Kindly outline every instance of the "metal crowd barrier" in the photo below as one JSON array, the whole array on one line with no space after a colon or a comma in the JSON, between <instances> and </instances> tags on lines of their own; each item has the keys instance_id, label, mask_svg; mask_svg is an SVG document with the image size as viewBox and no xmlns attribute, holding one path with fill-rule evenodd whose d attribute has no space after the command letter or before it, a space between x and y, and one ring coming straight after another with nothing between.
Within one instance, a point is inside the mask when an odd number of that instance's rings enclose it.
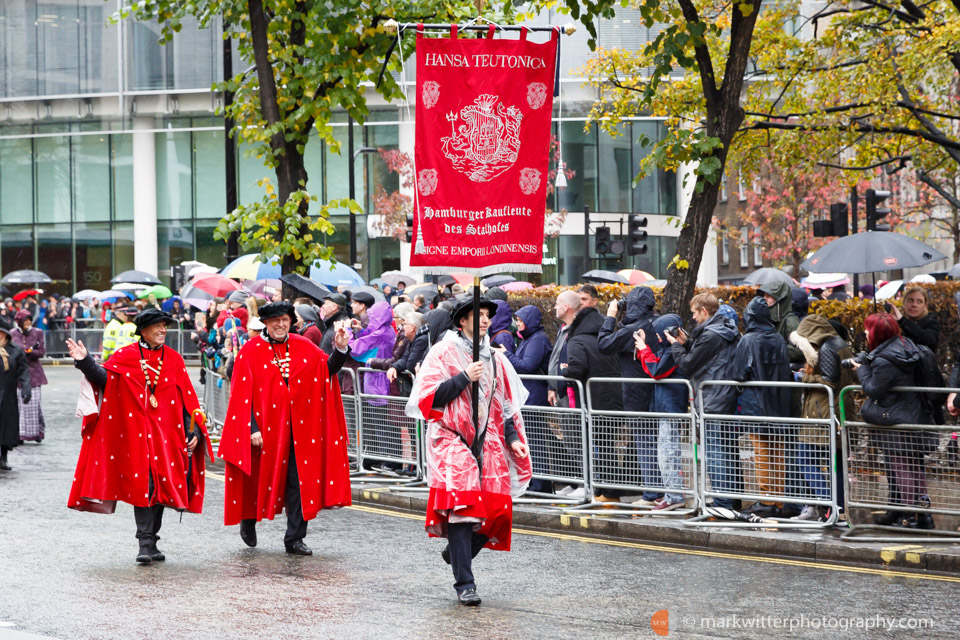
<instances>
[{"instance_id":1,"label":"metal crowd barrier","mask_svg":"<svg viewBox=\"0 0 960 640\"><path fill-rule=\"evenodd\" d=\"M204 394L204 410L210 423L216 427L218 431L222 429L225 423L230 395L230 381L212 370L206 368L205 373Z\"/></svg>"},{"instance_id":2,"label":"metal crowd barrier","mask_svg":"<svg viewBox=\"0 0 960 640\"><path fill-rule=\"evenodd\" d=\"M421 459L421 444L416 420L407 416L404 412L408 397L364 393L362 388L368 375L381 374L386 380L386 372L364 367L359 369L361 386L356 394L358 400L359 436L358 440L360 465L360 472L368 471L387 474L382 478L363 478L369 482L420 482L423 477L423 467ZM379 468L366 468L375 463L379 463ZM402 376L412 379L408 372L402 372ZM391 469L391 465L401 467L397 470ZM402 474L407 478L398 478Z\"/></svg>"},{"instance_id":3,"label":"metal crowd barrier","mask_svg":"<svg viewBox=\"0 0 960 640\"><path fill-rule=\"evenodd\" d=\"M860 400L852 395L856 392L862 393L861 386L848 386L840 392L841 416L856 415L858 420L842 420L843 466L849 529L840 537L845 540L871 542L960 542L960 533L954 530L960 518L960 483L957 454L948 445L956 442L951 436L957 429L957 424L902 424L883 426L864 422L860 414ZM887 391L934 395L931 404L942 407L948 393L960 393L958 388L895 387ZM908 527L869 523L859 524L853 521L865 515L870 516L872 510L883 510L883 514L898 515L913 525ZM915 520L928 519L935 529L919 529ZM870 531L897 533L901 535L859 535ZM944 527L944 519L951 522Z\"/></svg>"},{"instance_id":4,"label":"metal crowd barrier","mask_svg":"<svg viewBox=\"0 0 960 640\"><path fill-rule=\"evenodd\" d=\"M727 520L705 521L711 516L710 507L705 507L703 514L687 522L701 526L722 526L807 529L831 527L837 520L837 493L835 467L836 456L834 399L832 389L826 385L789 382L760 382L706 381L700 384L697 395L697 408L700 421L700 499L705 506L707 499L761 502L774 505L821 506L829 509L829 514L824 522L773 517L766 518L760 523ZM714 414L704 413L703 391L711 387L768 388L782 388L824 391L828 397L831 417L824 419Z\"/></svg>"},{"instance_id":5,"label":"metal crowd barrier","mask_svg":"<svg viewBox=\"0 0 960 640\"><path fill-rule=\"evenodd\" d=\"M586 502L592 496L588 470L588 453L587 416L585 408L553 406L523 405L521 412L533 470L533 479L545 484L552 483L555 490L558 486L569 486L580 496L574 497L549 492L528 490L523 497L513 500L519 503L546 503L553 504ZM584 397L582 385L579 381L561 377L540 375L519 375L521 381L559 382L566 386L574 386L580 398Z\"/></svg>"},{"instance_id":6,"label":"metal crowd barrier","mask_svg":"<svg viewBox=\"0 0 960 640\"><path fill-rule=\"evenodd\" d=\"M692 409L682 413L634 412L608 409L597 403L597 394L604 392L622 395L624 385L638 391L648 386L652 397L656 385L682 386L689 404L693 389L687 380L654 380L647 378L594 378L587 381L586 405L589 428L589 487L603 494L662 496L672 495L683 503L678 508L654 511L653 500L642 502L601 502L589 494L589 503L566 511L579 512L602 507L605 515L625 514L639 515L688 516L697 511L697 480L694 441L696 417Z\"/></svg>"},{"instance_id":7,"label":"metal crowd barrier","mask_svg":"<svg viewBox=\"0 0 960 640\"><path fill-rule=\"evenodd\" d=\"M352 470L356 471L361 468L359 438L360 430L359 426L360 420L360 410L356 391L359 387L359 381L356 372L348 367L343 367L337 375L350 377L353 383L352 388L355 392L351 394L342 394L342 402L347 430L348 438L347 450Z\"/></svg>"}]
</instances>

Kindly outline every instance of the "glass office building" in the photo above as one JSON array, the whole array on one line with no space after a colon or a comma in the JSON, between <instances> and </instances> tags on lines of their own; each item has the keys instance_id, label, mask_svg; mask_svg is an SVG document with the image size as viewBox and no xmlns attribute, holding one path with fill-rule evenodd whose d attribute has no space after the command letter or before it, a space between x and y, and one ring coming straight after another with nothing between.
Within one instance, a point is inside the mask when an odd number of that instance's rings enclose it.
<instances>
[{"instance_id":1,"label":"glass office building","mask_svg":"<svg viewBox=\"0 0 960 640\"><path fill-rule=\"evenodd\" d=\"M219 24L203 30L188 22L170 44L159 46L157 26L129 21L107 25L118 4L101 0L8 0L0 4L0 273L35 267L56 280L47 289L64 294L83 288L106 288L112 273L136 267L168 278L170 266L190 259L221 266L226 245L213 239L213 230L226 209L223 119L216 114L223 98L209 87L222 76L222 42ZM563 41L563 105L553 124L562 141L562 157L575 175L549 204L572 212L560 236L545 239L545 281L575 282L585 267L582 221L576 230L576 216L588 206L593 220L606 220L616 236L626 213L647 213L657 220L677 214L678 180L673 174L659 173L632 184L643 150L635 141L642 135L657 138L661 125L653 119L625 123L618 138L583 126L593 95L575 76L589 54L583 30ZM344 148L340 156L316 139L306 146L308 189L322 201L348 196L347 123L345 115L333 123ZM412 152L412 136L403 136L405 109L384 103L371 90L371 116L363 126L355 125L355 145ZM403 265L400 242L368 232L367 224L359 224L359 259L368 278ZM357 159L356 190L365 211L371 212L372 196L379 184L390 191L399 188L397 177L388 173L375 153ZM257 182L273 173L240 144L235 159L240 203L258 200L263 193ZM601 25L600 42L608 46L642 46L650 34L631 11ZM633 265L659 275L675 250L675 233L651 234L650 251ZM338 232L328 240L342 261L349 257L346 217L336 216ZM568 17L543 15L539 21L566 22Z\"/></svg>"}]
</instances>

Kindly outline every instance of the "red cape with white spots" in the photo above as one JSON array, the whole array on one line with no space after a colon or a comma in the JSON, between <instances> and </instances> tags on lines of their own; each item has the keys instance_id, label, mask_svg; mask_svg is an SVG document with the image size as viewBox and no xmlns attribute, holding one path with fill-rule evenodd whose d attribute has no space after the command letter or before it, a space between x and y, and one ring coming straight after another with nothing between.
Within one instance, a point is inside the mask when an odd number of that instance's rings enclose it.
<instances>
[{"instance_id":1,"label":"red cape with white spots","mask_svg":"<svg viewBox=\"0 0 960 640\"><path fill-rule=\"evenodd\" d=\"M283 510L291 437L294 443L304 519L310 521L323 509L351 505L351 500L346 425L337 377L329 374L326 354L305 338L290 334L287 344L289 348L289 388L273 359L285 356L286 348L259 337L249 341L239 351L234 365L230 400L218 454L226 463L226 479L224 521L226 525L237 524L243 519L272 519ZM264 444L258 449L251 446L251 420L255 420Z\"/></svg>"},{"instance_id":2,"label":"red cape with white spots","mask_svg":"<svg viewBox=\"0 0 960 640\"><path fill-rule=\"evenodd\" d=\"M102 393L101 413L88 416L83 421L81 449L68 503L73 510L113 513L118 500L140 507L158 504L199 514L202 510L205 464L204 447L197 447L191 457L186 450L184 411L190 416L199 407L199 402L180 354L166 346L162 347L163 364L154 395L159 403L156 409L150 406L145 378L140 365L141 352L136 343L117 350L103 365L109 375ZM162 351L146 351L142 352L156 369ZM205 426L201 424L206 450L213 457ZM149 495L149 476L154 477L154 493Z\"/></svg>"}]
</instances>

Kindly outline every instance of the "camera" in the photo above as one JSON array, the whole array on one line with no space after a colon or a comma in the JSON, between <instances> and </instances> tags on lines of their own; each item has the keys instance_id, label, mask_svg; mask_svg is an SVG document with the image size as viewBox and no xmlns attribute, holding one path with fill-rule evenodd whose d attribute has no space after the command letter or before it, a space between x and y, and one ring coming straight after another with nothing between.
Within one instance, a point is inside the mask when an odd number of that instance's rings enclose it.
<instances>
[{"instance_id":1,"label":"camera","mask_svg":"<svg viewBox=\"0 0 960 640\"><path fill-rule=\"evenodd\" d=\"M892 306L890 302L884 302L884 309L886 313L891 313L892 311Z\"/></svg>"},{"instance_id":2,"label":"camera","mask_svg":"<svg viewBox=\"0 0 960 640\"><path fill-rule=\"evenodd\" d=\"M669 335L675 338L678 338L683 329L679 326L673 327L665 330L664 333Z\"/></svg>"},{"instance_id":3,"label":"camera","mask_svg":"<svg viewBox=\"0 0 960 640\"><path fill-rule=\"evenodd\" d=\"M854 368L854 365L860 365L865 364L868 360L868 354L865 352L861 352L850 358L846 358L841 360L841 366L847 369L851 369Z\"/></svg>"}]
</instances>

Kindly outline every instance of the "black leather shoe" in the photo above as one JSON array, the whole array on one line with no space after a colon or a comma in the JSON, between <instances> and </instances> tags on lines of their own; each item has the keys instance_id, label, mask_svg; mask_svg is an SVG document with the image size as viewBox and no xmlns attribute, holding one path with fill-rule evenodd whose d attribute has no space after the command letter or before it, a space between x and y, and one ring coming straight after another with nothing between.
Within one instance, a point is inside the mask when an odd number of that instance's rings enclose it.
<instances>
[{"instance_id":1,"label":"black leather shoe","mask_svg":"<svg viewBox=\"0 0 960 640\"><path fill-rule=\"evenodd\" d=\"M916 513L916 528L920 529L929 530L935 529L935 525L933 517L930 513Z\"/></svg>"},{"instance_id":2,"label":"black leather shoe","mask_svg":"<svg viewBox=\"0 0 960 640\"><path fill-rule=\"evenodd\" d=\"M874 519L875 524L883 526L896 526L903 514L900 511L887 511Z\"/></svg>"},{"instance_id":3,"label":"black leather shoe","mask_svg":"<svg viewBox=\"0 0 960 640\"><path fill-rule=\"evenodd\" d=\"M311 556L313 553L311 549L301 540L297 540L292 544L286 546L286 552L289 554L307 556Z\"/></svg>"},{"instance_id":4,"label":"black leather shoe","mask_svg":"<svg viewBox=\"0 0 960 640\"><path fill-rule=\"evenodd\" d=\"M150 564L153 559L151 551L151 545L148 543L141 543L138 555L137 554L136 561L137 563L146 564Z\"/></svg>"},{"instance_id":5,"label":"black leather shoe","mask_svg":"<svg viewBox=\"0 0 960 640\"><path fill-rule=\"evenodd\" d=\"M471 588L458 593L458 600L461 605L466 606L479 606L481 603L481 599L477 593L476 590Z\"/></svg>"},{"instance_id":6,"label":"black leather shoe","mask_svg":"<svg viewBox=\"0 0 960 640\"><path fill-rule=\"evenodd\" d=\"M250 547L257 547L256 520L242 520L240 524L240 534L241 538L246 545Z\"/></svg>"},{"instance_id":7,"label":"black leather shoe","mask_svg":"<svg viewBox=\"0 0 960 640\"><path fill-rule=\"evenodd\" d=\"M12 468L8 463L6 459L0 459L0 470L8 471L13 469Z\"/></svg>"},{"instance_id":8,"label":"black leather shoe","mask_svg":"<svg viewBox=\"0 0 960 640\"><path fill-rule=\"evenodd\" d=\"M446 564L450 565L451 564L449 548L447 544L441 552L442 558Z\"/></svg>"},{"instance_id":9,"label":"black leather shoe","mask_svg":"<svg viewBox=\"0 0 960 640\"><path fill-rule=\"evenodd\" d=\"M165 562L165 555L157 547L155 540L151 545L149 549L150 557L153 562Z\"/></svg>"}]
</instances>

